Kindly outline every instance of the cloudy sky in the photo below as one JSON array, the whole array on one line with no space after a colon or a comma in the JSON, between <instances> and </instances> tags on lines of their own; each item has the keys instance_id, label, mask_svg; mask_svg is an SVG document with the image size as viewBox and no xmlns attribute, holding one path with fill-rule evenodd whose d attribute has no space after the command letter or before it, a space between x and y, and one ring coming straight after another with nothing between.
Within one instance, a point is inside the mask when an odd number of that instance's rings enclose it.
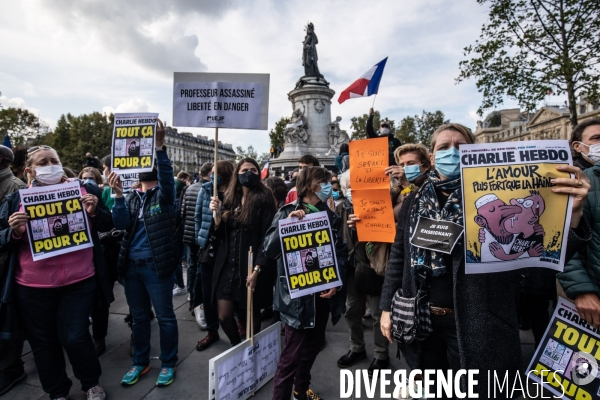
<instances>
[{"instance_id":1,"label":"cloudy sky","mask_svg":"<svg viewBox=\"0 0 600 400\"><path fill-rule=\"evenodd\" d=\"M36 113L52 127L63 113L80 114L94 112L159 112L162 119L172 121L173 72L226 72L271 73L269 128L281 117L291 115L292 110L287 95L304 71L301 62L304 27L309 21L314 23L318 39L319 68L336 92L332 106L332 118L338 115L343 118L341 126L349 131L351 117L368 112L373 97L350 100L339 106L337 95L373 65L389 56L375 105L382 115L398 121L406 116L426 111L442 110L450 120L475 128L476 111L482 98L472 81L455 85L463 48L476 40L488 13L474 0L448 1L441 0L359 1L258 0L254 1L216 0L102 0L0 0L0 93L0 103L5 107L23 107ZM253 144L261 153L269 149L268 131L221 130L220 139L235 146ZM192 129L196 133L212 136L212 130Z\"/></svg>"}]
</instances>

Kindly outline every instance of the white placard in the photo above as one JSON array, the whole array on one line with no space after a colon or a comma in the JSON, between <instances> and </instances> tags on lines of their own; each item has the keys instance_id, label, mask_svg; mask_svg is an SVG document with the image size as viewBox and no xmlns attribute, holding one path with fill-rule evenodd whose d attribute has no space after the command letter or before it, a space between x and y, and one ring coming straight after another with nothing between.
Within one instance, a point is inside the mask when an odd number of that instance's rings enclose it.
<instances>
[{"instance_id":1,"label":"white placard","mask_svg":"<svg viewBox=\"0 0 600 400\"><path fill-rule=\"evenodd\" d=\"M268 116L269 74L230 74L208 73L174 73L173 109L173 126L267 130Z\"/></svg>"},{"instance_id":2,"label":"white placard","mask_svg":"<svg viewBox=\"0 0 600 400\"><path fill-rule=\"evenodd\" d=\"M254 336L254 346L249 339L209 360L209 400L246 400L274 377L281 352L281 322L277 322Z\"/></svg>"}]
</instances>

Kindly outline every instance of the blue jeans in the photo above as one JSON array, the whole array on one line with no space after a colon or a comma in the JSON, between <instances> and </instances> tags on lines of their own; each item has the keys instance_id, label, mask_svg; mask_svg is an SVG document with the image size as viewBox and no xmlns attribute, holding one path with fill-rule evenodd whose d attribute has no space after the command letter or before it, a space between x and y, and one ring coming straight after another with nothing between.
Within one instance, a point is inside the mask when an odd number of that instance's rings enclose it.
<instances>
[{"instance_id":1,"label":"blue jeans","mask_svg":"<svg viewBox=\"0 0 600 400\"><path fill-rule=\"evenodd\" d=\"M72 366L75 377L81 382L82 390L86 391L98 384L102 371L89 330L89 316L91 312L96 291L96 278L92 277L79 282L58 288L35 288L14 284L16 305L21 318L26 337L31 346L40 381L44 390L52 398L68 397L72 382L67 375L63 349L65 350Z\"/></svg>"},{"instance_id":2,"label":"blue jeans","mask_svg":"<svg viewBox=\"0 0 600 400\"><path fill-rule=\"evenodd\" d=\"M146 367L150 362L151 314L151 308L154 307L160 330L160 345L161 351L160 358L163 368L171 368L176 365L178 358L178 328L173 306L172 296L174 280L173 276L166 278L159 278L151 258L141 260L129 260L126 271L123 276L123 283L127 300L133 319L132 332L133 354L133 364Z\"/></svg>"}]
</instances>

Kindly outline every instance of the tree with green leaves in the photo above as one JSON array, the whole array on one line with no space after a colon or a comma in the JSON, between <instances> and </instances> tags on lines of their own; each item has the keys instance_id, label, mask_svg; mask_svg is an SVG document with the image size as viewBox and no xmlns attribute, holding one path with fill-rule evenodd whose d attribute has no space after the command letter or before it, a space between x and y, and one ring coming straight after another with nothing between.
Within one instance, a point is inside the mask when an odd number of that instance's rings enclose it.
<instances>
[{"instance_id":1,"label":"tree with green leaves","mask_svg":"<svg viewBox=\"0 0 600 400\"><path fill-rule=\"evenodd\" d=\"M354 140L363 139L367 138L366 127L366 123L368 119L369 115L364 113L362 116L356 117L351 117L351 135L350 140ZM375 111L373 118L373 126L376 131L380 125L381 117L379 111ZM391 131L393 132L395 128L395 120L382 119L386 121L390 124Z\"/></svg>"},{"instance_id":2,"label":"tree with green leaves","mask_svg":"<svg viewBox=\"0 0 600 400\"><path fill-rule=\"evenodd\" d=\"M20 146L35 140L44 135L48 132L48 128L46 124L40 121L36 115L27 110L19 108L7 108L0 110L0 129L1 141L8 134L11 140L11 144L16 147Z\"/></svg>"},{"instance_id":3,"label":"tree with green leaves","mask_svg":"<svg viewBox=\"0 0 600 400\"><path fill-rule=\"evenodd\" d=\"M254 149L253 145L249 145L245 151L241 146L237 146L236 149L236 162L237 162L244 158L252 158L256 160L258 159L258 154L256 150Z\"/></svg>"},{"instance_id":4,"label":"tree with green leaves","mask_svg":"<svg viewBox=\"0 0 600 400\"><path fill-rule=\"evenodd\" d=\"M445 119L444 113L440 111L430 112L423 110L422 115L408 116L402 119L399 127L396 131L396 136L403 144L410 143L420 143L428 147L430 146L432 133L440 126L451 121Z\"/></svg>"},{"instance_id":5,"label":"tree with green leaves","mask_svg":"<svg viewBox=\"0 0 600 400\"><path fill-rule=\"evenodd\" d=\"M479 40L464 49L464 55L471 58L459 62L460 72L457 82L472 78L476 79L477 88L483 93L483 101L478 111L481 116L485 110L502 104L505 96L517 100L522 108L531 111L549 94L567 95L571 126L575 126L578 122L577 109L577 95L585 93L590 101L596 101L600 94L600 0L477 0L479 4L489 6L489 22L483 25Z\"/></svg>"},{"instance_id":6,"label":"tree with green leaves","mask_svg":"<svg viewBox=\"0 0 600 400\"><path fill-rule=\"evenodd\" d=\"M106 115L97 112L89 114L83 114L79 116L74 116L71 114L61 115L52 136L52 141L51 145L56 149L64 165L76 170L80 170L84 164L85 154L89 152L100 158L110 153L113 126L114 122L114 114Z\"/></svg>"},{"instance_id":7,"label":"tree with green leaves","mask_svg":"<svg viewBox=\"0 0 600 400\"><path fill-rule=\"evenodd\" d=\"M274 127L269 133L271 147L277 151L278 146L284 146L284 133L286 125L290 122L290 117L283 117L278 121L276 122Z\"/></svg>"}]
</instances>

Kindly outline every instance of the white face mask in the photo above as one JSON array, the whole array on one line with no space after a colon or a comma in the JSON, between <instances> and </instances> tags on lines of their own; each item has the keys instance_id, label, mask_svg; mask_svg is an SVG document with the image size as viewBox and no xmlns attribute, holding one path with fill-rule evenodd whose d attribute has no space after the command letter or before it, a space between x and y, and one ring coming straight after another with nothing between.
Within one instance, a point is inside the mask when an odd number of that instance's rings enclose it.
<instances>
[{"instance_id":1,"label":"white face mask","mask_svg":"<svg viewBox=\"0 0 600 400\"><path fill-rule=\"evenodd\" d=\"M386 128L381 128L380 131L382 134L387 135L390 133L390 128L384 127Z\"/></svg>"},{"instance_id":2,"label":"white face mask","mask_svg":"<svg viewBox=\"0 0 600 400\"><path fill-rule=\"evenodd\" d=\"M589 151L588 154L580 153L591 162L595 164L596 163L600 162L600 144L588 145L581 142L578 142L582 145L588 147Z\"/></svg>"},{"instance_id":3,"label":"white face mask","mask_svg":"<svg viewBox=\"0 0 600 400\"><path fill-rule=\"evenodd\" d=\"M46 184L56 184L60 182L64 174L63 168L61 164L56 164L58 165L54 165L39 167L35 168L35 179L41 183Z\"/></svg>"}]
</instances>

